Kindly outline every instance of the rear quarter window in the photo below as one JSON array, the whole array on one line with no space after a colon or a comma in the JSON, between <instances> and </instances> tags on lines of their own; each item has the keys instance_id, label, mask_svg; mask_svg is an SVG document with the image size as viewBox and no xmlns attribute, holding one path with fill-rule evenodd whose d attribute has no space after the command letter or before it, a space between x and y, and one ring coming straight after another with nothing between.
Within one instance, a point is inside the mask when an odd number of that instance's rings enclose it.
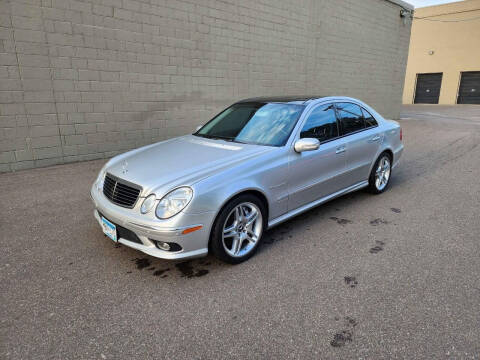
<instances>
[{"instance_id":1,"label":"rear quarter window","mask_svg":"<svg viewBox=\"0 0 480 360\"><path fill-rule=\"evenodd\" d=\"M366 126L367 128L379 126L376 120L368 111L363 108L362 107L362 111L365 119Z\"/></svg>"}]
</instances>

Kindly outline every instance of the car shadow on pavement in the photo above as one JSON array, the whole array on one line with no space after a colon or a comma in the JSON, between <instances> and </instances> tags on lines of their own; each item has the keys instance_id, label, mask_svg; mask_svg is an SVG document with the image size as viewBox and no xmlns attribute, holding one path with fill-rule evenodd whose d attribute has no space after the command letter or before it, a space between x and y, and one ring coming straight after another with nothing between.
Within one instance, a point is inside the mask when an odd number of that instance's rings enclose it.
<instances>
[{"instance_id":1,"label":"car shadow on pavement","mask_svg":"<svg viewBox=\"0 0 480 360\"><path fill-rule=\"evenodd\" d=\"M368 200L376 196L382 196L382 194L378 195L371 195L366 188L358 191L346 194L311 209L267 231L264 235L261 246L258 250L259 253L266 250L270 247L281 241L287 241L294 240L293 229L303 229L309 232L313 226L319 222L326 221L333 221L342 226L354 223L354 219L345 218L342 214L342 210L350 208L353 204ZM391 191L407 182L410 178L408 172L403 172L401 176L397 176L397 172L391 179L385 194L386 195ZM383 218L377 218L370 221L370 225L374 226L387 223ZM401 212L401 209L395 208L391 208L392 212L397 213Z\"/></svg>"},{"instance_id":2,"label":"car shadow on pavement","mask_svg":"<svg viewBox=\"0 0 480 360\"><path fill-rule=\"evenodd\" d=\"M347 219L342 216L342 209L347 208L353 204L369 199L373 196L365 191L360 190L343 196L318 206L283 223L265 232L257 253L258 254L262 253L278 243L282 241L295 241L295 237L293 234L293 229L302 229L309 232L313 226L319 222L326 221L335 221L338 225L343 226L353 223L353 219ZM112 244L112 246L122 252L132 265L127 268L125 272L126 275L139 271L145 274L161 279L171 279L178 278L191 279L203 277L221 268L233 267L217 259L211 254L202 258L179 261L173 261L160 259L150 256L129 248L120 244ZM389 186L389 190L400 184L403 180L393 178ZM384 221L381 219L376 219L372 222L379 222ZM399 209L394 208L396 212Z\"/></svg>"}]
</instances>

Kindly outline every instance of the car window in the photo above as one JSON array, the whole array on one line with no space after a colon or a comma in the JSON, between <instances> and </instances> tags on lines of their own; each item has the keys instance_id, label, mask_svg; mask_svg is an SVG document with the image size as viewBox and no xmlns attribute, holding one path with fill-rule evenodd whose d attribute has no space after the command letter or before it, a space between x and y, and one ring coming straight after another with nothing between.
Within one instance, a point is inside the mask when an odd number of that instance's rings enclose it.
<instances>
[{"instance_id":1,"label":"car window","mask_svg":"<svg viewBox=\"0 0 480 360\"><path fill-rule=\"evenodd\" d=\"M366 110L363 107L362 109L364 116L367 129L368 128L378 126L378 124L374 117Z\"/></svg>"},{"instance_id":2,"label":"car window","mask_svg":"<svg viewBox=\"0 0 480 360\"><path fill-rule=\"evenodd\" d=\"M283 146L288 139L300 116L305 108L305 105L282 103L261 103L254 102L250 103L241 103L235 104L225 110L210 121L194 134L195 136L243 143L273 146Z\"/></svg>"},{"instance_id":3,"label":"car window","mask_svg":"<svg viewBox=\"0 0 480 360\"><path fill-rule=\"evenodd\" d=\"M309 116L300 134L300 138L317 138L321 142L329 140L338 136L338 129L336 117L334 108L332 104L327 105L321 105L314 109L312 113Z\"/></svg>"},{"instance_id":4,"label":"car window","mask_svg":"<svg viewBox=\"0 0 480 360\"><path fill-rule=\"evenodd\" d=\"M362 110L358 105L351 103L337 103L336 106L340 122L340 127L341 135L345 135L361 130L365 128L365 122L363 116Z\"/></svg>"}]
</instances>

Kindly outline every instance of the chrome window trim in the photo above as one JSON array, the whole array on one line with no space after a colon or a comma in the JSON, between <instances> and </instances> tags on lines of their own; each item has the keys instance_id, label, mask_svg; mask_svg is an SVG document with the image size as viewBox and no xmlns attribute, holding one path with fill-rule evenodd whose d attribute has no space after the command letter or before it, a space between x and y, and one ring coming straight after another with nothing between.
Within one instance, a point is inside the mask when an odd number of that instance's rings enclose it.
<instances>
[{"instance_id":1,"label":"chrome window trim","mask_svg":"<svg viewBox=\"0 0 480 360\"><path fill-rule=\"evenodd\" d=\"M375 120L376 124L377 125L373 126L366 127L366 129L370 129L373 128L378 127L378 121L374 115L373 115L366 109L362 106L360 106L363 113L364 110L366 112ZM365 120L366 120L365 118L365 114L363 114Z\"/></svg>"},{"instance_id":2,"label":"chrome window trim","mask_svg":"<svg viewBox=\"0 0 480 360\"><path fill-rule=\"evenodd\" d=\"M341 98L337 98L333 99L331 98L329 99L320 99L316 101L309 104L302 114L297 124L297 128L292 132L291 137L287 142L285 146L288 146L293 149L295 143L300 137L300 133L308 118L315 108L319 106L324 105L342 103L351 103L356 105L363 109L364 108L376 120L377 124L376 126L366 128L350 133L343 135L321 142L320 144L323 144L338 140L350 136L355 135L364 131L370 130L376 128L380 127L380 121L368 110L365 107L362 103L358 103L349 98L345 99ZM337 115L337 126L339 127L339 120ZM339 129L339 134L340 134L340 127Z\"/></svg>"}]
</instances>

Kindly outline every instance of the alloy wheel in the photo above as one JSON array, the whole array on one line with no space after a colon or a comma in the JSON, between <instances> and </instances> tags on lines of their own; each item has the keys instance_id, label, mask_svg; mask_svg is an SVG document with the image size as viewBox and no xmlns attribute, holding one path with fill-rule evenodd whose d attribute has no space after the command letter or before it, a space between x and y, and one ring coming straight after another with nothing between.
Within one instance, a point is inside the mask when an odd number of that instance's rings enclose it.
<instances>
[{"instance_id":1,"label":"alloy wheel","mask_svg":"<svg viewBox=\"0 0 480 360\"><path fill-rule=\"evenodd\" d=\"M228 255L235 257L242 257L250 253L255 247L262 234L263 228L263 219L261 211L258 206L250 202L246 202L238 205L230 212L225 221L223 228L222 239L223 246Z\"/></svg>"},{"instance_id":2,"label":"alloy wheel","mask_svg":"<svg viewBox=\"0 0 480 360\"><path fill-rule=\"evenodd\" d=\"M391 167L390 160L388 156L383 156L379 162L378 165L377 169L375 173L375 184L376 188L380 191L384 190L388 183L390 176L391 171Z\"/></svg>"}]
</instances>

